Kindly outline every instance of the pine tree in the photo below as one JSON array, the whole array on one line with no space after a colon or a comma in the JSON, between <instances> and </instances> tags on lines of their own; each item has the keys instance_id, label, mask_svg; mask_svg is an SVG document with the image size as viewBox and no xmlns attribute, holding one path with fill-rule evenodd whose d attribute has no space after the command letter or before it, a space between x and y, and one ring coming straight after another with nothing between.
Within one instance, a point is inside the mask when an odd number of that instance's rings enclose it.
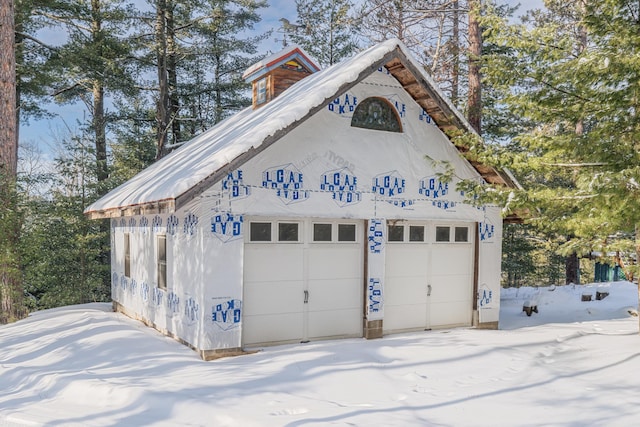
<instances>
[{"instance_id":1,"label":"pine tree","mask_svg":"<svg viewBox=\"0 0 640 427\"><path fill-rule=\"evenodd\" d=\"M25 288L32 309L41 309L67 305L110 300L110 281L104 278L110 276L110 265L103 260L103 255L108 249L108 228L104 229L101 223L87 219L82 211L94 200L100 187L97 183L95 156L91 131L76 136L66 137L62 143L60 155L55 159L55 173L42 175L38 185L48 187L46 195L33 194L22 203L25 214L24 229L20 245Z\"/></svg>"},{"instance_id":2,"label":"pine tree","mask_svg":"<svg viewBox=\"0 0 640 427\"><path fill-rule=\"evenodd\" d=\"M142 25L141 31L133 37L138 40L137 51L142 75L153 67L157 80L145 85L154 100L157 157L163 157L177 144L194 136L249 104L250 100L246 93L247 86L240 78L243 71L256 60L257 45L266 35L250 36L254 25L261 20L257 10L266 6L264 0L222 0L194 1L154 0L153 4L155 8L153 16L142 14L139 20ZM241 36L245 32L250 35Z\"/></svg>"},{"instance_id":3,"label":"pine tree","mask_svg":"<svg viewBox=\"0 0 640 427\"><path fill-rule=\"evenodd\" d=\"M296 0L297 24L292 26L288 21L282 19L283 29L292 41L300 45L316 59L321 67L328 67L352 55L357 50L357 44L354 38L354 19L351 15L352 2L348 0Z\"/></svg>"},{"instance_id":4,"label":"pine tree","mask_svg":"<svg viewBox=\"0 0 640 427\"><path fill-rule=\"evenodd\" d=\"M26 315L23 305L23 291L19 265L18 245L21 220L17 207L16 179L17 171L18 130L16 96L16 76L14 18L14 5L12 0L0 2L0 323L5 323L16 320Z\"/></svg>"},{"instance_id":5,"label":"pine tree","mask_svg":"<svg viewBox=\"0 0 640 427\"><path fill-rule=\"evenodd\" d=\"M537 11L530 15L530 26L504 26L494 41L509 48L509 55L503 56L501 66L493 68L493 78L512 89L506 100L512 110L537 124L527 132L520 133L515 140L522 149L510 154L509 162L527 185L527 190L511 199L512 205L526 206L532 214L531 221L540 229L566 239L560 250L567 256L575 252L578 256L619 251L628 253L636 251L636 230L640 217L639 201L640 185L640 123L637 116L640 69L637 53L640 48L640 26L638 5L616 0L601 2L576 2L569 5L556 0L545 2L549 12Z\"/></svg>"},{"instance_id":6,"label":"pine tree","mask_svg":"<svg viewBox=\"0 0 640 427\"><path fill-rule=\"evenodd\" d=\"M110 119L106 109L106 99L110 92L114 96L118 93L133 93L134 84L128 69L129 47L125 39L131 12L121 0L92 0L88 2L80 0L55 5L55 21L67 30L68 40L57 52L56 64L61 70L54 94L58 102L66 103L82 101L90 115L92 135L95 148L96 176L99 183L105 183L109 175L107 160L107 129ZM100 192L105 193L109 189L105 184Z\"/></svg>"}]
</instances>

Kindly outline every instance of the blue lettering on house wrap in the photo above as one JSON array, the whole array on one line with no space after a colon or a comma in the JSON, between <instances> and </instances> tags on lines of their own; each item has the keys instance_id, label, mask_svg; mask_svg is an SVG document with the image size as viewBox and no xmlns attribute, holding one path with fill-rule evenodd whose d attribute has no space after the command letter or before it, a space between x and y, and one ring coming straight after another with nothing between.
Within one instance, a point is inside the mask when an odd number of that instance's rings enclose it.
<instances>
[{"instance_id":1,"label":"blue lettering on house wrap","mask_svg":"<svg viewBox=\"0 0 640 427\"><path fill-rule=\"evenodd\" d=\"M159 233L162 226L162 218L159 216L157 215L153 217L152 224L152 231L155 233Z\"/></svg>"},{"instance_id":2,"label":"blue lettering on house wrap","mask_svg":"<svg viewBox=\"0 0 640 427\"><path fill-rule=\"evenodd\" d=\"M241 321L242 315L242 301L235 299L232 299L212 306L211 321L223 330L229 330L238 327Z\"/></svg>"},{"instance_id":3,"label":"blue lettering on house wrap","mask_svg":"<svg viewBox=\"0 0 640 427\"><path fill-rule=\"evenodd\" d=\"M478 226L479 228L479 233L481 241L484 241L489 240L493 238L495 233L495 229L494 225L488 222L480 222Z\"/></svg>"},{"instance_id":4,"label":"blue lettering on house wrap","mask_svg":"<svg viewBox=\"0 0 640 427\"><path fill-rule=\"evenodd\" d=\"M149 221L147 217L143 216L140 220L139 225L140 228L142 233L145 234L148 232Z\"/></svg>"},{"instance_id":5,"label":"blue lettering on house wrap","mask_svg":"<svg viewBox=\"0 0 640 427\"><path fill-rule=\"evenodd\" d=\"M179 308L180 300L179 296L173 292L169 292L166 299L167 307L169 313L167 314L175 314L179 312Z\"/></svg>"},{"instance_id":6,"label":"blue lettering on house wrap","mask_svg":"<svg viewBox=\"0 0 640 427\"><path fill-rule=\"evenodd\" d=\"M456 203L455 201L443 200L433 200L432 202L432 206L438 208L445 210L452 209L456 207Z\"/></svg>"},{"instance_id":7,"label":"blue lettering on house wrap","mask_svg":"<svg viewBox=\"0 0 640 427\"><path fill-rule=\"evenodd\" d=\"M200 311L199 305L195 299L190 296L185 302L184 317L187 324L194 324L199 317L199 309Z\"/></svg>"},{"instance_id":8,"label":"blue lettering on house wrap","mask_svg":"<svg viewBox=\"0 0 640 427\"><path fill-rule=\"evenodd\" d=\"M488 288L487 284L482 284L480 287L478 294L478 304L481 308L487 306L491 304L493 299L493 294L492 290Z\"/></svg>"},{"instance_id":9,"label":"blue lettering on house wrap","mask_svg":"<svg viewBox=\"0 0 640 427\"><path fill-rule=\"evenodd\" d=\"M328 104L328 110L337 114L342 115L350 114L354 112L357 105L357 97L356 97L347 93L342 96L333 100L332 102Z\"/></svg>"},{"instance_id":10,"label":"blue lettering on house wrap","mask_svg":"<svg viewBox=\"0 0 640 427\"><path fill-rule=\"evenodd\" d=\"M338 170L328 171L321 176L320 183L320 190L331 192L333 195L333 199L339 206L343 207L347 205L357 203L361 201L361 193L357 189L357 177L349 173L350 172L346 167Z\"/></svg>"},{"instance_id":11,"label":"blue lettering on house wrap","mask_svg":"<svg viewBox=\"0 0 640 427\"><path fill-rule=\"evenodd\" d=\"M175 235L177 232L179 223L179 219L174 215L173 214L168 217L167 222L167 233L171 235Z\"/></svg>"},{"instance_id":12,"label":"blue lettering on house wrap","mask_svg":"<svg viewBox=\"0 0 640 427\"><path fill-rule=\"evenodd\" d=\"M394 105L398 113L401 118L404 118L406 114L406 104L403 103L398 101L394 101Z\"/></svg>"},{"instance_id":13,"label":"blue lettering on house wrap","mask_svg":"<svg viewBox=\"0 0 640 427\"><path fill-rule=\"evenodd\" d=\"M382 300L382 291L381 280L378 278L369 278L368 295L368 313L375 313L380 311Z\"/></svg>"},{"instance_id":14,"label":"blue lettering on house wrap","mask_svg":"<svg viewBox=\"0 0 640 427\"><path fill-rule=\"evenodd\" d=\"M433 121L430 115L423 109L419 115L419 120L422 121L427 122L425 123L431 124Z\"/></svg>"},{"instance_id":15,"label":"blue lettering on house wrap","mask_svg":"<svg viewBox=\"0 0 640 427\"><path fill-rule=\"evenodd\" d=\"M150 291L150 287L148 283L144 282L142 282L140 286L140 294L143 301L146 302L149 300Z\"/></svg>"},{"instance_id":16,"label":"blue lettering on house wrap","mask_svg":"<svg viewBox=\"0 0 640 427\"><path fill-rule=\"evenodd\" d=\"M419 187L419 193L427 197L437 199L445 196L449 194L449 183L441 181L437 176L430 176L424 178L420 180Z\"/></svg>"},{"instance_id":17,"label":"blue lettering on house wrap","mask_svg":"<svg viewBox=\"0 0 640 427\"><path fill-rule=\"evenodd\" d=\"M375 176L372 181L372 190L375 194L386 197L397 197L405 192L405 179L396 171L392 171Z\"/></svg>"},{"instance_id":18,"label":"blue lettering on house wrap","mask_svg":"<svg viewBox=\"0 0 640 427\"><path fill-rule=\"evenodd\" d=\"M372 219L369 226L368 233L368 241L369 249L370 253L375 254L381 253L383 247L384 239L384 221L377 219Z\"/></svg>"},{"instance_id":19,"label":"blue lettering on house wrap","mask_svg":"<svg viewBox=\"0 0 640 427\"><path fill-rule=\"evenodd\" d=\"M250 187L243 184L243 171L239 169L228 173L226 177L222 180L221 185L223 192L226 192L231 198L235 199L239 199L247 197L251 194Z\"/></svg>"},{"instance_id":20,"label":"blue lettering on house wrap","mask_svg":"<svg viewBox=\"0 0 640 427\"><path fill-rule=\"evenodd\" d=\"M309 196L309 192L303 189L303 174L291 163L286 165L278 166L263 171L262 187L275 190L277 196L286 204L307 200Z\"/></svg>"},{"instance_id":21,"label":"blue lettering on house wrap","mask_svg":"<svg viewBox=\"0 0 640 427\"><path fill-rule=\"evenodd\" d=\"M153 305L158 306L162 305L164 291L156 287L155 287L152 294L152 299Z\"/></svg>"},{"instance_id":22,"label":"blue lettering on house wrap","mask_svg":"<svg viewBox=\"0 0 640 427\"><path fill-rule=\"evenodd\" d=\"M189 213L184 217L183 232L184 234L189 236L193 236L197 233L198 218L195 214L191 213Z\"/></svg>"},{"instance_id":23,"label":"blue lettering on house wrap","mask_svg":"<svg viewBox=\"0 0 640 427\"><path fill-rule=\"evenodd\" d=\"M227 212L219 212L211 218L211 232L217 237L224 242L226 242L237 239L242 237L243 215L237 215Z\"/></svg>"}]
</instances>

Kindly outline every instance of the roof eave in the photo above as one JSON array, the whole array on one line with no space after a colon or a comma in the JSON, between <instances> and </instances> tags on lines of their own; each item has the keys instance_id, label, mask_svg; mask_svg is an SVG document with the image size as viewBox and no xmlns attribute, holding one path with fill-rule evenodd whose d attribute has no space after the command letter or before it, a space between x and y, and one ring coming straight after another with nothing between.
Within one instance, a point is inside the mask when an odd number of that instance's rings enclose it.
<instances>
[{"instance_id":1,"label":"roof eave","mask_svg":"<svg viewBox=\"0 0 640 427\"><path fill-rule=\"evenodd\" d=\"M135 205L113 208L102 210L97 210L85 212L85 214L90 220L99 219L103 219L116 218L124 216L149 215L156 214L175 213L175 199L166 199L164 200L156 201Z\"/></svg>"}]
</instances>

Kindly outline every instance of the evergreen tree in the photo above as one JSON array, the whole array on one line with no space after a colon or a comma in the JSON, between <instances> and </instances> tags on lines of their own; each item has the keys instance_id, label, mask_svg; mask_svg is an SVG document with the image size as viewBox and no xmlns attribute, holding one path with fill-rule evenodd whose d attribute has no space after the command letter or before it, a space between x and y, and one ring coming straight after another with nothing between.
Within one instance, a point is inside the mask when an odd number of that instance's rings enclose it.
<instances>
[{"instance_id":1,"label":"evergreen tree","mask_svg":"<svg viewBox=\"0 0 640 427\"><path fill-rule=\"evenodd\" d=\"M110 265L103 260L103 254L108 251L108 227L105 231L100 222L89 220L83 214L84 209L98 197L98 190L94 148L90 131L84 135L70 138L63 142L62 151L55 161L55 174L41 174L37 184L49 188L46 195L34 195L23 202L25 217L23 233L20 247L25 291L29 294L30 309L42 309L65 305L110 300L110 280L104 280L110 276Z\"/></svg>"},{"instance_id":2,"label":"evergreen tree","mask_svg":"<svg viewBox=\"0 0 640 427\"><path fill-rule=\"evenodd\" d=\"M260 58L257 54L257 46L269 34L248 35L242 36L243 31L250 32L261 19L257 11L267 6L264 0L210 0L202 4L199 11L202 16L209 16L209 19L199 19L194 22L193 44L196 47L186 54L180 70L185 81L180 91L180 98L184 106L192 106L191 112L186 108L185 115L187 119L196 123L199 129L208 128L251 104L249 86L241 78L242 73ZM193 100L204 101L194 105Z\"/></svg>"},{"instance_id":3,"label":"evergreen tree","mask_svg":"<svg viewBox=\"0 0 640 427\"><path fill-rule=\"evenodd\" d=\"M142 74L154 67L157 77L156 81L145 85L155 102L157 158L165 155L177 144L192 137L244 107L250 104L246 85L240 78L242 72L256 60L257 46L267 35L251 35L254 25L261 20L257 10L266 6L264 0L222 0L194 1L154 0L155 16L141 15L140 22L146 25L134 38L138 41L137 50Z\"/></svg>"},{"instance_id":4,"label":"evergreen tree","mask_svg":"<svg viewBox=\"0 0 640 427\"><path fill-rule=\"evenodd\" d=\"M82 101L90 115L98 182L105 183L109 175L107 160L107 128L110 118L106 110L106 99L108 92L132 94L134 85L127 64L130 53L125 37L132 12L122 0L92 0L88 2L80 0L75 0L61 4L55 4L55 21L65 29L68 36L67 42L57 50L56 63L60 70L59 78L54 94L58 102L67 103ZM108 191L108 187L104 184L101 193Z\"/></svg>"},{"instance_id":5,"label":"evergreen tree","mask_svg":"<svg viewBox=\"0 0 640 427\"><path fill-rule=\"evenodd\" d=\"M508 154L508 161L527 185L527 191L511 197L511 205L527 207L532 215L531 221L539 228L567 239L560 249L566 256L575 252L578 256L619 251L626 253L636 251L635 233L640 222L639 198L640 186L640 125L637 114L640 66L637 53L640 48L640 26L638 5L616 0L570 3L549 0L545 3L549 12L535 11L530 17L530 25L509 26L502 22L501 31L492 35L495 42L509 48L509 54L501 59L501 67L493 67L493 78L511 89L505 100L513 111L538 124L529 131L519 134L516 140L522 149Z\"/></svg>"},{"instance_id":6,"label":"evergreen tree","mask_svg":"<svg viewBox=\"0 0 640 427\"><path fill-rule=\"evenodd\" d=\"M357 44L354 38L354 20L351 15L352 2L348 0L296 0L297 25L292 25L287 21L283 19L283 29L292 41L300 45L316 59L322 67L328 67L352 55L357 50Z\"/></svg>"},{"instance_id":7,"label":"evergreen tree","mask_svg":"<svg viewBox=\"0 0 640 427\"><path fill-rule=\"evenodd\" d=\"M19 253L18 246L21 223L21 217L17 207L16 178L17 172L18 130L16 96L16 76L14 4L13 0L7 0L0 3L0 323L5 323L19 319L26 315L23 303L23 288L22 279L19 269Z\"/></svg>"}]
</instances>

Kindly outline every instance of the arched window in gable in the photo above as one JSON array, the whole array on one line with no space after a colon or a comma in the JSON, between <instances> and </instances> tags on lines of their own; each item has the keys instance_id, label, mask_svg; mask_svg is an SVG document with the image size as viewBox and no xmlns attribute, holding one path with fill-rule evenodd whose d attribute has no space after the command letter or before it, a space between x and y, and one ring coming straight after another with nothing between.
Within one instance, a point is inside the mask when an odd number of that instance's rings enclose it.
<instances>
[{"instance_id":1,"label":"arched window in gable","mask_svg":"<svg viewBox=\"0 0 640 427\"><path fill-rule=\"evenodd\" d=\"M396 132L402 132L402 126L398 115L395 108L390 102L383 98L377 97L370 97L363 100L356 108L352 117L351 126L369 129Z\"/></svg>"}]
</instances>

